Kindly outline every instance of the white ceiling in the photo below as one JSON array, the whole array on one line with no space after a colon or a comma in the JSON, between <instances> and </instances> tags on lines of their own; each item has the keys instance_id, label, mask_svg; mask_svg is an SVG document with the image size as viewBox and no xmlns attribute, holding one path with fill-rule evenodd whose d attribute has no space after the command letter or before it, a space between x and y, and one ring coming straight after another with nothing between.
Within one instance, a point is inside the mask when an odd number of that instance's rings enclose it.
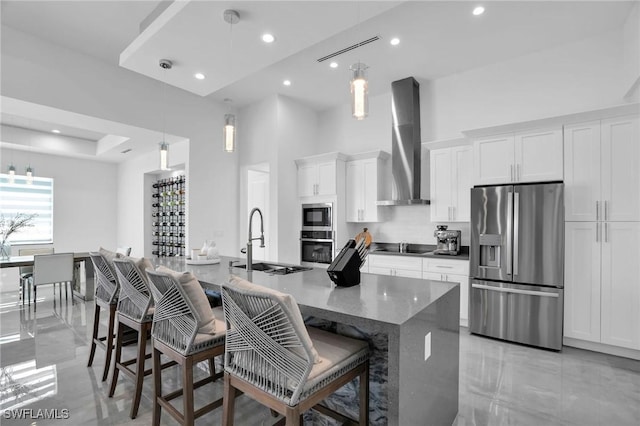
<instances>
[{"instance_id":1,"label":"white ceiling","mask_svg":"<svg viewBox=\"0 0 640 426\"><path fill-rule=\"evenodd\" d=\"M134 1L2 1L1 5L2 24L81 52L114 65L120 65L152 78L164 80L180 88L217 101L230 97L237 108L275 93L286 94L319 110L348 102L349 65L361 61L369 65L370 93L375 94L388 92L392 81L409 76L423 81L483 66L621 28L634 2L588 1L503 1L483 2L487 12L477 18L470 13L477 2L453 1L416 1L402 2L368 1L184 1L176 2ZM318 58L375 35L381 40L336 57L339 67L331 70L327 62L317 63ZM240 22L231 28L222 18L222 12L230 7L240 12ZM276 35L276 43L264 45L258 38L266 30ZM160 57L174 61L174 69L163 73L158 64ZM201 82L193 79L194 72L203 72L208 78ZM395 47L388 45L391 37L400 37L401 43ZM293 82L288 88L281 84L285 78ZM79 131L95 132L97 129L83 128ZM140 32L142 22L146 28Z\"/></svg>"}]
</instances>

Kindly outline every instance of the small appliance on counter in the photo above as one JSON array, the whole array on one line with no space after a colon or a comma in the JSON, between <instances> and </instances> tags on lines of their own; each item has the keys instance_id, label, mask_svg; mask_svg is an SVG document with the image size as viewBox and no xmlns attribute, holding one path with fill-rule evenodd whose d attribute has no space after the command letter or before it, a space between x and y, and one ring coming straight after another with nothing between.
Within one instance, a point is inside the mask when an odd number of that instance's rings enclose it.
<instances>
[{"instance_id":1,"label":"small appliance on counter","mask_svg":"<svg viewBox=\"0 0 640 426\"><path fill-rule=\"evenodd\" d=\"M360 284L360 269L366 259L372 239L366 227L363 232L358 234L355 239L350 239L341 250L328 268L327 272L330 278L337 286L346 287L350 287Z\"/></svg>"},{"instance_id":2,"label":"small appliance on counter","mask_svg":"<svg viewBox=\"0 0 640 426\"><path fill-rule=\"evenodd\" d=\"M433 252L433 254L446 255L458 255L460 252L461 234L461 230L447 230L448 226L444 225L437 225L437 229L433 232L436 239L436 248Z\"/></svg>"}]
</instances>

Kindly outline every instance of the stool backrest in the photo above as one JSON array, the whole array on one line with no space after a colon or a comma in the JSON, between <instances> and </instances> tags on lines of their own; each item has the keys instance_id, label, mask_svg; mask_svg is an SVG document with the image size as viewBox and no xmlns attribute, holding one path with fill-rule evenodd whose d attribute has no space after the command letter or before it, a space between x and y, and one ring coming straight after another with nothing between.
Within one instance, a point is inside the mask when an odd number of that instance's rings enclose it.
<instances>
[{"instance_id":1,"label":"stool backrest","mask_svg":"<svg viewBox=\"0 0 640 426\"><path fill-rule=\"evenodd\" d=\"M113 271L113 267L108 262L103 255L98 252L89 252L94 268L96 289L95 294L97 298L106 303L111 304L116 303L118 298L119 286Z\"/></svg>"},{"instance_id":2,"label":"stool backrest","mask_svg":"<svg viewBox=\"0 0 640 426\"><path fill-rule=\"evenodd\" d=\"M298 321L293 321L293 312L276 296L271 293L244 289L228 284L222 284L222 296L225 319L227 323L227 336L224 365L227 373L237 376L290 405L296 405L313 365L311 349L303 343L303 332L294 325Z\"/></svg>"},{"instance_id":3,"label":"stool backrest","mask_svg":"<svg viewBox=\"0 0 640 426\"><path fill-rule=\"evenodd\" d=\"M131 252L131 247L123 246L122 247L118 247L115 252L124 256L129 256Z\"/></svg>"},{"instance_id":4,"label":"stool backrest","mask_svg":"<svg viewBox=\"0 0 640 426\"><path fill-rule=\"evenodd\" d=\"M151 290L155 305L152 329L152 337L165 344L185 356L191 352L198 330L198 323L200 319L195 309L186 296L182 286L171 276L165 273L147 269L146 272L149 279L149 286Z\"/></svg>"},{"instance_id":5,"label":"stool backrest","mask_svg":"<svg viewBox=\"0 0 640 426\"><path fill-rule=\"evenodd\" d=\"M60 253L56 254L43 254L34 256L33 279L33 285L34 285L69 282L73 281L73 273L74 253Z\"/></svg>"},{"instance_id":6,"label":"stool backrest","mask_svg":"<svg viewBox=\"0 0 640 426\"><path fill-rule=\"evenodd\" d=\"M113 261L118 283L120 286L117 309L119 313L137 321L142 321L148 313L149 308L152 304L152 297L148 286L147 281L133 261L129 258L118 258Z\"/></svg>"}]
</instances>

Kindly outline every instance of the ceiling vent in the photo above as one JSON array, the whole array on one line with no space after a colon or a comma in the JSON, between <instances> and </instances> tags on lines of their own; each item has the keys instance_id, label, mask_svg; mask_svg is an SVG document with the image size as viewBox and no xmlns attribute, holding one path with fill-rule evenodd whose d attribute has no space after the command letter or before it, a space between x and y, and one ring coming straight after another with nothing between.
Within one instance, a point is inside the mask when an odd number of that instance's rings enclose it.
<instances>
[{"instance_id":1,"label":"ceiling vent","mask_svg":"<svg viewBox=\"0 0 640 426\"><path fill-rule=\"evenodd\" d=\"M373 37L365 40L344 48L332 53L318 59L317 58L317 62L322 62L347 52L379 40L381 38L378 36Z\"/></svg>"},{"instance_id":2,"label":"ceiling vent","mask_svg":"<svg viewBox=\"0 0 640 426\"><path fill-rule=\"evenodd\" d=\"M124 150L120 152L123 154L125 154L133 150L130 148Z\"/></svg>"}]
</instances>

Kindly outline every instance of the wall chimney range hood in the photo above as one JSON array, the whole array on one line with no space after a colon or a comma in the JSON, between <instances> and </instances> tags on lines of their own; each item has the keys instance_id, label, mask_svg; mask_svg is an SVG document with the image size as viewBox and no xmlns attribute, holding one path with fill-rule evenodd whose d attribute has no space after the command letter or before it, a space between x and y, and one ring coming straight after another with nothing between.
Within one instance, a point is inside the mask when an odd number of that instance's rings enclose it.
<instances>
[{"instance_id":1,"label":"wall chimney range hood","mask_svg":"<svg viewBox=\"0 0 640 426\"><path fill-rule=\"evenodd\" d=\"M412 76L404 79L392 82L392 152L391 156L392 178L392 200L377 201L377 205L382 206L415 205L430 204L429 200L420 199L421 150L420 117L419 84Z\"/></svg>"}]
</instances>

